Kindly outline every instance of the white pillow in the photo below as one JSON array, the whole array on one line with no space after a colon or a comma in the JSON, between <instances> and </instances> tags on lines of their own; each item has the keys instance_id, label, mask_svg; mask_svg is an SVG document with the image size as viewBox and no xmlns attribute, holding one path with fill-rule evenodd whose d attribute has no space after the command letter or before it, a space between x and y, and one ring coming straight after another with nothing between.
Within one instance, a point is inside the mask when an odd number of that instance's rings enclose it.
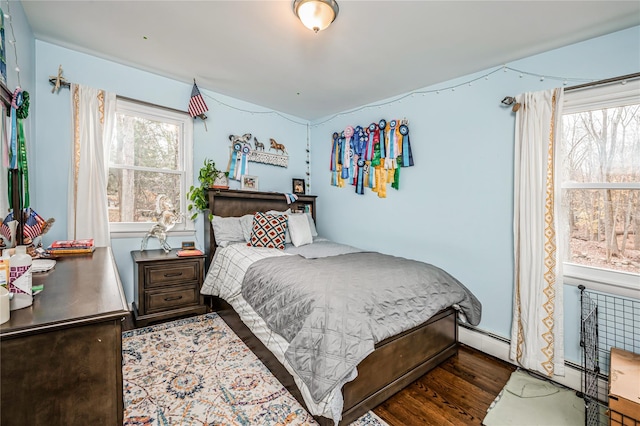
<instances>
[{"instance_id":1,"label":"white pillow","mask_svg":"<svg viewBox=\"0 0 640 426\"><path fill-rule=\"evenodd\" d=\"M246 214L248 215L245 215L240 218L240 222L243 234L244 239L246 242L250 242L252 232L254 215L250 214Z\"/></svg>"},{"instance_id":2,"label":"white pillow","mask_svg":"<svg viewBox=\"0 0 640 426\"><path fill-rule=\"evenodd\" d=\"M225 247L232 242L237 242L246 241L244 236L239 217L227 217L213 216L212 223L216 244L221 247Z\"/></svg>"},{"instance_id":3,"label":"white pillow","mask_svg":"<svg viewBox=\"0 0 640 426\"><path fill-rule=\"evenodd\" d=\"M318 236L317 230L315 224L313 217L311 213L305 213L305 214L307 217L309 224L309 226L312 237L314 237Z\"/></svg>"},{"instance_id":4,"label":"white pillow","mask_svg":"<svg viewBox=\"0 0 640 426\"><path fill-rule=\"evenodd\" d=\"M290 214L288 217L288 227L293 245L297 247L308 244L312 244L313 240L308 220L305 214Z\"/></svg>"}]
</instances>

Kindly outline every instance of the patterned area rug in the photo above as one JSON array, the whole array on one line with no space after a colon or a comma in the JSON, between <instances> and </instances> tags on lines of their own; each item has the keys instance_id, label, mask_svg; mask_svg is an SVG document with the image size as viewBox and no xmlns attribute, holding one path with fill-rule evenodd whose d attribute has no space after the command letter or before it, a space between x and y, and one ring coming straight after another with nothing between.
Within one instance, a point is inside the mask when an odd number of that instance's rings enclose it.
<instances>
[{"instance_id":1,"label":"patterned area rug","mask_svg":"<svg viewBox=\"0 0 640 426\"><path fill-rule=\"evenodd\" d=\"M204 315L134 330L123 333L124 425L313 425L317 423L216 313ZM386 426L385 422L369 411L350 426Z\"/></svg>"}]
</instances>

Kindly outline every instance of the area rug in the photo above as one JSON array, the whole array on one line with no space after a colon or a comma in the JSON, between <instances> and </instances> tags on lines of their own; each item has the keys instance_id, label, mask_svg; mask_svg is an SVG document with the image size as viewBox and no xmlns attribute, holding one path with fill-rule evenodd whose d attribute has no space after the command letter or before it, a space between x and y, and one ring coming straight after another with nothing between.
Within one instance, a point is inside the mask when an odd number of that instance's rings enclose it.
<instances>
[{"instance_id":1,"label":"area rug","mask_svg":"<svg viewBox=\"0 0 640 426\"><path fill-rule=\"evenodd\" d=\"M315 421L216 313L204 315L133 330L123 334L124 425L284 425L316 425ZM352 423L352 426L383 426L387 424L371 411Z\"/></svg>"},{"instance_id":2,"label":"area rug","mask_svg":"<svg viewBox=\"0 0 640 426\"><path fill-rule=\"evenodd\" d=\"M488 412L481 424L488 426L514 425L523 426L530 425L553 426L581 426L585 424L584 401L576 396L575 391L557 385L549 381L541 380L521 370L514 371L504 388L489 408Z\"/></svg>"}]
</instances>

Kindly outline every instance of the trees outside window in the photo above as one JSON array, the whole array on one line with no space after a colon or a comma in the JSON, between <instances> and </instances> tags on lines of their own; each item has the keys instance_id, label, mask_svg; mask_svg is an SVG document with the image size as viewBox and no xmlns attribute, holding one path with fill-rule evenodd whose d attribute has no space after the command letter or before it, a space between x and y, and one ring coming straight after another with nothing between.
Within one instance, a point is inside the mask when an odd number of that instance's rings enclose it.
<instances>
[{"instance_id":1,"label":"trees outside window","mask_svg":"<svg viewBox=\"0 0 640 426\"><path fill-rule=\"evenodd\" d=\"M640 289L640 92L637 85L629 87L619 84L606 88L586 89L579 93L566 92L563 112L560 171L562 204L566 220L565 233L565 276L574 277Z\"/></svg>"},{"instance_id":2,"label":"trees outside window","mask_svg":"<svg viewBox=\"0 0 640 426\"><path fill-rule=\"evenodd\" d=\"M172 206L178 214L186 212L186 192L192 182L192 122L189 116L185 113L125 100L117 99L115 138L111 145L109 155L108 197L109 217L112 232L147 232L151 223L156 221L159 214L158 210ZM193 224L182 217L181 221L172 229L177 230L193 229Z\"/></svg>"}]
</instances>

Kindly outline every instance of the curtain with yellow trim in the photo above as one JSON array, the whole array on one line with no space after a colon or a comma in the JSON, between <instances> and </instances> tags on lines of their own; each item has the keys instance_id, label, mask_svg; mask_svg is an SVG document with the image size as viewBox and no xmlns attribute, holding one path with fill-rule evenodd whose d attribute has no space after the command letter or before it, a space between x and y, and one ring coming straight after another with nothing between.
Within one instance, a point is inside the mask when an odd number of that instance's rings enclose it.
<instances>
[{"instance_id":1,"label":"curtain with yellow trim","mask_svg":"<svg viewBox=\"0 0 640 426\"><path fill-rule=\"evenodd\" d=\"M115 94L73 83L71 87L73 145L68 198L68 239L93 238L96 246L110 246L109 221L107 199L108 165L110 144L113 136L113 128L115 121L115 110L116 98Z\"/></svg>"},{"instance_id":2,"label":"curtain with yellow trim","mask_svg":"<svg viewBox=\"0 0 640 426\"><path fill-rule=\"evenodd\" d=\"M0 220L4 219L8 212L10 207L9 196L9 182L8 178L9 170L9 151L8 144L7 121L6 119L7 115L7 110L4 103L0 103L0 186L3 190L2 194L0 197Z\"/></svg>"},{"instance_id":3,"label":"curtain with yellow trim","mask_svg":"<svg viewBox=\"0 0 640 426\"><path fill-rule=\"evenodd\" d=\"M553 89L540 92L522 94L516 98L522 106L516 114L515 156L514 167L514 253L515 263L513 319L511 333L510 358L525 368L539 372L547 376L564 375L563 294L561 278L561 257L557 254L560 247L556 232L558 220L555 183L555 160L560 127L563 89Z\"/></svg>"}]
</instances>

